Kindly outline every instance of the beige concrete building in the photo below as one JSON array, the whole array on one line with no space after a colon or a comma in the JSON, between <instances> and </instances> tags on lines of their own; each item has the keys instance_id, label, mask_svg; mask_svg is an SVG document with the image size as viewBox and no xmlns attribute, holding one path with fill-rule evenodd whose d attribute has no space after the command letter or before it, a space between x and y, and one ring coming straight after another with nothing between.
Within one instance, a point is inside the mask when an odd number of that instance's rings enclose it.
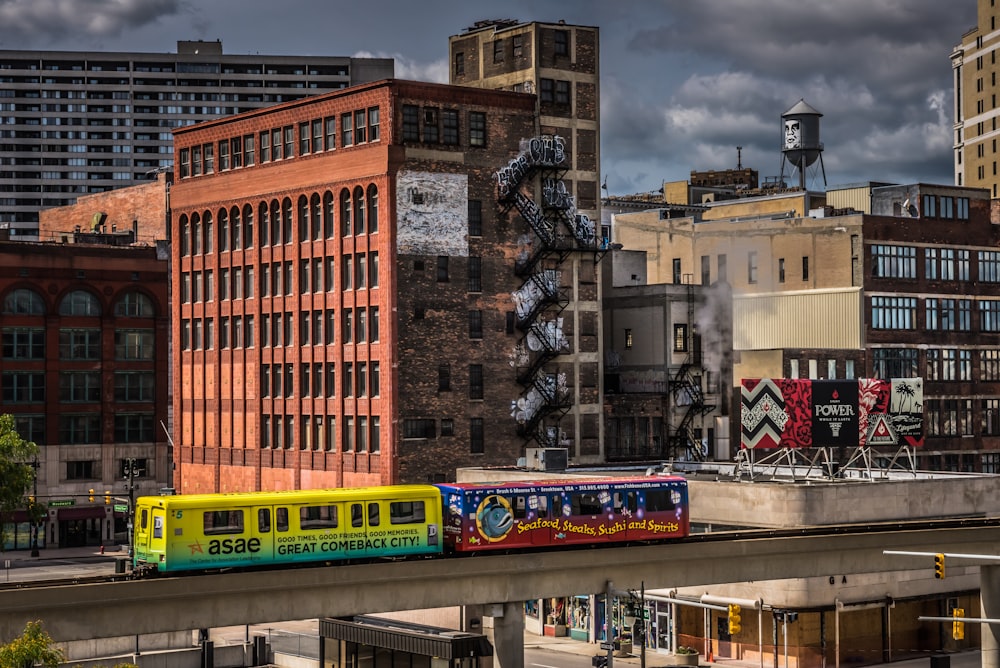
<instances>
[{"instance_id":1,"label":"beige concrete building","mask_svg":"<svg viewBox=\"0 0 1000 668\"><path fill-rule=\"evenodd\" d=\"M977 24L963 35L951 54L954 94L954 161L956 185L988 188L993 199L999 198L1000 177L997 170L998 156L997 140L1000 136L997 124L1000 108L997 103L998 85L997 81L1000 66L997 62L997 51L1000 46L1000 34L997 29L1000 18L1000 9L993 0L978 0Z\"/></svg>"}]
</instances>

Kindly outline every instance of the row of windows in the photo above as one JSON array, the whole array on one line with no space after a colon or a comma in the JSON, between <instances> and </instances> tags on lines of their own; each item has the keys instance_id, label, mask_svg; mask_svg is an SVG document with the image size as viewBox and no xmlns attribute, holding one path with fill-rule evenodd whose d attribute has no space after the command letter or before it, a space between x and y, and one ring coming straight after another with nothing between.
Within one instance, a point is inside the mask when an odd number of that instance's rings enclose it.
<instances>
[{"instance_id":1,"label":"row of windows","mask_svg":"<svg viewBox=\"0 0 1000 668\"><path fill-rule=\"evenodd\" d=\"M202 521L204 535L242 535L247 528L243 510L204 511ZM339 505L320 505L316 506L302 506L298 508L299 530L324 530L340 528ZM388 525L422 524L425 520L424 501L389 502ZM351 503L349 507L351 527L357 528L382 526L381 502L363 503ZM249 529L255 534L266 534L272 532L272 508L260 508L256 510L257 526ZM275 507L273 511L273 529L278 532L290 532L289 507ZM145 529L147 520L144 513L140 521Z\"/></svg>"},{"instance_id":2,"label":"row of windows","mask_svg":"<svg viewBox=\"0 0 1000 668\"><path fill-rule=\"evenodd\" d=\"M332 345L336 343L337 315L334 309L301 311L298 321L298 342L294 336L295 320L293 312L261 314L259 334L260 347L308 346ZM340 323L341 343L347 344L378 343L380 335L380 311L378 306L359 307L342 309ZM254 315L218 316L219 330L218 345L222 348L251 348L255 346L256 332ZM181 320L181 350L210 350L215 348L215 318L196 318ZM475 330L470 315L470 338L482 338L481 311L474 311L477 315Z\"/></svg>"},{"instance_id":3,"label":"row of windows","mask_svg":"<svg viewBox=\"0 0 1000 668\"><path fill-rule=\"evenodd\" d=\"M100 463L92 460L72 460L66 462L65 480L102 480ZM130 468L130 464L134 464L140 478L152 477L145 458L130 460L119 460L117 478L122 479L128 477L127 472ZM35 440L36 444L42 441Z\"/></svg>"},{"instance_id":4,"label":"row of windows","mask_svg":"<svg viewBox=\"0 0 1000 668\"><path fill-rule=\"evenodd\" d=\"M872 352L873 372L876 377L884 379L922 377L937 381L964 381L995 382L1000 381L1000 349L967 349L933 348L925 350L926 366L922 373L919 364L919 351L915 348L874 348ZM978 368L978 377L973 374Z\"/></svg>"},{"instance_id":5,"label":"row of windows","mask_svg":"<svg viewBox=\"0 0 1000 668\"><path fill-rule=\"evenodd\" d=\"M978 434L984 436L1000 436L1000 397L986 397L978 400L957 398L945 399L926 399L924 403L925 413L925 436L972 436ZM979 414L976 421L975 412L977 406Z\"/></svg>"},{"instance_id":6,"label":"row of windows","mask_svg":"<svg viewBox=\"0 0 1000 668\"><path fill-rule=\"evenodd\" d=\"M45 328L5 327L2 331L2 358L13 360L45 360ZM59 358L63 360L100 360L102 356L101 329L63 328L58 331L59 347ZM145 361L154 360L154 332L150 329L115 329L114 353L117 360Z\"/></svg>"},{"instance_id":7,"label":"row of windows","mask_svg":"<svg viewBox=\"0 0 1000 668\"><path fill-rule=\"evenodd\" d=\"M39 414L19 414L15 416L15 423L20 436L39 445L54 444L98 444L103 442L101 431L102 414L98 413L64 413L58 416L58 440L54 442L49 439L46 428L46 416ZM155 434L153 413L139 412L116 412L114 418L114 443L144 443L153 442ZM71 469L66 479L86 479L95 477L91 462L67 462ZM148 471L147 467L143 466L142 471Z\"/></svg>"},{"instance_id":8,"label":"row of windows","mask_svg":"<svg viewBox=\"0 0 1000 668\"><path fill-rule=\"evenodd\" d=\"M460 125L460 113L453 109L442 109L435 107L420 107L416 105L404 105L402 111L402 141L455 146L459 145L462 133ZM486 146L486 114L481 112L469 112L467 117L468 131L468 146L481 147Z\"/></svg>"},{"instance_id":9,"label":"row of windows","mask_svg":"<svg viewBox=\"0 0 1000 668\"><path fill-rule=\"evenodd\" d=\"M945 298L924 298L925 329L931 331L959 331L1000 332L1000 300L980 300ZM871 301L871 328L881 330L916 330L918 322L918 299L914 297L884 297L872 296ZM979 317L973 318L974 312Z\"/></svg>"},{"instance_id":10,"label":"row of windows","mask_svg":"<svg viewBox=\"0 0 1000 668\"><path fill-rule=\"evenodd\" d=\"M0 376L0 394L4 403L43 403L45 399L45 372L13 371L4 371ZM102 373L98 371L61 371L59 375L59 401L63 403L96 403L102 401ZM150 402L154 400L154 373L145 371L115 371L114 376L114 398L116 402Z\"/></svg>"},{"instance_id":11,"label":"row of windows","mask_svg":"<svg viewBox=\"0 0 1000 668\"><path fill-rule=\"evenodd\" d=\"M296 128L290 125L209 143L179 149L179 175L181 179L216 173L216 155L218 155L218 172L254 166L258 160L261 164L295 157ZM459 110L402 105L402 141L434 144L459 145L461 134ZM340 114L339 123L340 148L380 141L380 112L378 106ZM300 122L297 129L299 156L334 150L337 146L337 118L332 116ZM467 118L468 145L472 147L485 147L487 138L485 112L469 111ZM570 82L546 80L550 83L552 102L569 105Z\"/></svg>"},{"instance_id":12,"label":"row of windows","mask_svg":"<svg viewBox=\"0 0 1000 668\"><path fill-rule=\"evenodd\" d=\"M336 232L334 194L328 190L322 197L314 192L311 197L299 196L296 205L298 237L294 237L296 222L293 218L292 200L286 197L281 201L261 202L256 209L260 224L258 239L254 234L254 208L249 204L229 209L221 209L217 212L218 228L217 236L212 212L184 214L180 217L180 251L182 256L208 254L213 253L217 243L220 252L253 248L256 243L262 246L298 243L309 240L332 239ZM378 188L371 183L366 189L359 186L342 189L339 196L340 234L344 237L378 233Z\"/></svg>"},{"instance_id":13,"label":"row of windows","mask_svg":"<svg viewBox=\"0 0 1000 668\"><path fill-rule=\"evenodd\" d=\"M338 433L335 416L302 416L298 432L296 428L295 416L287 415L263 415L261 427L261 447L265 449L278 449L289 450L294 449L333 452L353 452L379 454L380 450L380 416L345 416L341 431ZM338 436L340 440L338 449Z\"/></svg>"},{"instance_id":14,"label":"row of windows","mask_svg":"<svg viewBox=\"0 0 1000 668\"><path fill-rule=\"evenodd\" d=\"M438 438L438 421L430 418L405 418L403 422L403 439L424 439L429 440ZM481 454L485 452L484 418L469 418L469 452L473 454ZM450 418L441 418L440 423L440 437L446 437L454 436L454 421Z\"/></svg>"},{"instance_id":15,"label":"row of windows","mask_svg":"<svg viewBox=\"0 0 1000 668\"><path fill-rule=\"evenodd\" d=\"M957 281L966 282L972 280L993 283L1000 283L1000 251L977 251L975 265L971 264L971 252L966 249L944 248L924 248L923 278L927 280ZM909 246L887 245L871 245L872 271L873 278L918 279L918 273L917 248Z\"/></svg>"},{"instance_id":16,"label":"row of windows","mask_svg":"<svg viewBox=\"0 0 1000 668\"><path fill-rule=\"evenodd\" d=\"M377 360L370 362L345 362L342 366L342 397L380 397L380 364ZM305 363L299 367L299 396L316 398L333 397L337 396L336 363ZM261 397L288 398L295 396L295 364L272 364L262 366L261 370L260 393Z\"/></svg>"},{"instance_id":17,"label":"row of windows","mask_svg":"<svg viewBox=\"0 0 1000 668\"><path fill-rule=\"evenodd\" d=\"M7 293L4 299L2 313L6 315L47 315L47 310L44 299L34 290L29 288L17 288ZM74 316L97 317L102 315L103 309L100 301L97 296L86 290L75 290L66 294L59 302L58 314L64 316ZM114 304L113 312L116 317L154 317L155 313L151 299L146 295L137 291L129 291L122 295Z\"/></svg>"}]
</instances>

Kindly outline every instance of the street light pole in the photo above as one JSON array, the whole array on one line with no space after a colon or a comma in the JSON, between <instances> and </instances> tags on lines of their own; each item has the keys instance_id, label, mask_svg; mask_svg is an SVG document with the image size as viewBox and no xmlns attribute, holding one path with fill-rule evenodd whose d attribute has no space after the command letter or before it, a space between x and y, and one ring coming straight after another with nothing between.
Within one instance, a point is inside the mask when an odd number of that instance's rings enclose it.
<instances>
[{"instance_id":1,"label":"street light pole","mask_svg":"<svg viewBox=\"0 0 1000 668\"><path fill-rule=\"evenodd\" d=\"M30 557L37 557L40 555L38 545L38 521L35 515L35 506L38 502L37 487L38 472L40 465L36 456L30 464L33 469L33 492L31 508L29 510L29 520L31 523L31 548Z\"/></svg>"}]
</instances>

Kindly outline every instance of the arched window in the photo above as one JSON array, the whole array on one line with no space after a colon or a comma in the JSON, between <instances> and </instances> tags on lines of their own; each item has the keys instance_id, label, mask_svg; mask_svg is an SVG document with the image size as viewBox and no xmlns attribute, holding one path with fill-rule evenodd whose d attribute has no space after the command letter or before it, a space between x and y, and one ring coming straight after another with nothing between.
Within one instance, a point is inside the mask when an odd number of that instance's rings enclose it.
<instances>
[{"instance_id":1,"label":"arched window","mask_svg":"<svg viewBox=\"0 0 1000 668\"><path fill-rule=\"evenodd\" d=\"M8 293L4 301L3 314L9 314L32 315L45 315L45 307L42 298L33 290L26 288L19 288Z\"/></svg>"},{"instance_id":2,"label":"arched window","mask_svg":"<svg viewBox=\"0 0 1000 668\"><path fill-rule=\"evenodd\" d=\"M126 293L116 302L114 312L116 316L123 317L154 317L154 312L153 305L151 299L146 295L140 292L134 290Z\"/></svg>"},{"instance_id":3,"label":"arched window","mask_svg":"<svg viewBox=\"0 0 1000 668\"><path fill-rule=\"evenodd\" d=\"M330 239L334 237L335 231L334 198L332 192L328 191L324 193L323 202L323 218L324 234L325 238Z\"/></svg>"},{"instance_id":4,"label":"arched window","mask_svg":"<svg viewBox=\"0 0 1000 668\"><path fill-rule=\"evenodd\" d=\"M356 235L360 235L365 233L365 202L364 191L361 186L355 187L353 195L354 199L354 230Z\"/></svg>"},{"instance_id":5,"label":"arched window","mask_svg":"<svg viewBox=\"0 0 1000 668\"><path fill-rule=\"evenodd\" d=\"M65 316L101 316L101 306L96 296L89 292L84 290L76 290L67 294L62 300L59 307L59 314Z\"/></svg>"},{"instance_id":6,"label":"arched window","mask_svg":"<svg viewBox=\"0 0 1000 668\"><path fill-rule=\"evenodd\" d=\"M309 233L310 228L309 221L309 211L308 200L305 195L300 195L297 202L297 211L299 235L299 241L300 243L310 238Z\"/></svg>"},{"instance_id":7,"label":"arched window","mask_svg":"<svg viewBox=\"0 0 1000 668\"><path fill-rule=\"evenodd\" d=\"M219 232L219 248L220 252L228 251L230 247L229 236L230 232L229 223L228 211L223 208L218 212Z\"/></svg>"},{"instance_id":8,"label":"arched window","mask_svg":"<svg viewBox=\"0 0 1000 668\"><path fill-rule=\"evenodd\" d=\"M281 245L281 233L280 206L278 200L272 200L270 209L271 229L271 246Z\"/></svg>"},{"instance_id":9,"label":"arched window","mask_svg":"<svg viewBox=\"0 0 1000 668\"><path fill-rule=\"evenodd\" d=\"M201 253L201 222L199 213L194 213L191 217L191 255L197 255Z\"/></svg>"},{"instance_id":10,"label":"arched window","mask_svg":"<svg viewBox=\"0 0 1000 668\"><path fill-rule=\"evenodd\" d=\"M314 241L322 238L322 212L321 199L317 193L313 193L310 202L311 237Z\"/></svg>"},{"instance_id":11,"label":"arched window","mask_svg":"<svg viewBox=\"0 0 1000 668\"><path fill-rule=\"evenodd\" d=\"M285 198L282 202L282 219L283 243L288 244L292 242L293 234L292 205L290 198Z\"/></svg>"},{"instance_id":12,"label":"arched window","mask_svg":"<svg viewBox=\"0 0 1000 668\"><path fill-rule=\"evenodd\" d=\"M374 233L378 231L378 192L376 184L370 184L367 190L368 227L368 233Z\"/></svg>"},{"instance_id":13,"label":"arched window","mask_svg":"<svg viewBox=\"0 0 1000 668\"><path fill-rule=\"evenodd\" d=\"M244 233L243 237L244 241L244 246L247 248L252 248L254 244L254 232L253 228L254 224L253 211L253 207L249 204L245 204L243 210L243 225Z\"/></svg>"},{"instance_id":14,"label":"arched window","mask_svg":"<svg viewBox=\"0 0 1000 668\"><path fill-rule=\"evenodd\" d=\"M232 250L240 250L245 242L242 238L240 211L238 207L234 206L231 210L231 220L230 229Z\"/></svg>"},{"instance_id":15,"label":"arched window","mask_svg":"<svg viewBox=\"0 0 1000 668\"><path fill-rule=\"evenodd\" d=\"M214 233L212 211L206 211L203 216L203 233L204 241L203 246L205 254L210 254L214 252Z\"/></svg>"},{"instance_id":16,"label":"arched window","mask_svg":"<svg viewBox=\"0 0 1000 668\"><path fill-rule=\"evenodd\" d=\"M343 237L351 236L351 208L350 191L346 188L341 191L340 200L341 221L342 235Z\"/></svg>"},{"instance_id":17,"label":"arched window","mask_svg":"<svg viewBox=\"0 0 1000 668\"><path fill-rule=\"evenodd\" d=\"M191 234L190 225L187 215L181 215L179 224L180 228L180 252L181 256L186 256L190 254L190 238Z\"/></svg>"},{"instance_id":18,"label":"arched window","mask_svg":"<svg viewBox=\"0 0 1000 668\"><path fill-rule=\"evenodd\" d=\"M259 227L260 241L261 246L265 246L269 245L270 233L270 220L268 206L266 202L262 202L259 206L259 215L260 223Z\"/></svg>"}]
</instances>

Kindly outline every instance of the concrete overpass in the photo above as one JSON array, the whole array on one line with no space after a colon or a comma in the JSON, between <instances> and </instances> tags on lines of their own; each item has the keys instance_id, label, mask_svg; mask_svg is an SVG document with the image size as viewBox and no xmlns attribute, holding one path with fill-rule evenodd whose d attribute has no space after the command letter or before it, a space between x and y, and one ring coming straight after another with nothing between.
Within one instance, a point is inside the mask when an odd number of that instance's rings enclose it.
<instances>
[{"instance_id":1,"label":"concrete overpass","mask_svg":"<svg viewBox=\"0 0 1000 668\"><path fill-rule=\"evenodd\" d=\"M678 587L781 578L802 578L834 573L877 573L919 568L919 563L901 565L899 558L883 555L884 550L1000 555L1000 523L990 520L970 520L960 526L889 525L866 532L771 538L752 538L586 550L566 550L508 556L482 556L273 571L251 572L3 590L0 594L0 635L9 638L18 635L27 621L40 619L56 641L65 641L281 621L307 618L468 605L494 604L497 653L503 667L519 666L517 657L523 657L523 621L520 602L533 598L604 592L612 581L615 589ZM984 618L1000 618L1000 566L983 566ZM999 668L996 639L988 626L983 629L983 666Z\"/></svg>"}]
</instances>

